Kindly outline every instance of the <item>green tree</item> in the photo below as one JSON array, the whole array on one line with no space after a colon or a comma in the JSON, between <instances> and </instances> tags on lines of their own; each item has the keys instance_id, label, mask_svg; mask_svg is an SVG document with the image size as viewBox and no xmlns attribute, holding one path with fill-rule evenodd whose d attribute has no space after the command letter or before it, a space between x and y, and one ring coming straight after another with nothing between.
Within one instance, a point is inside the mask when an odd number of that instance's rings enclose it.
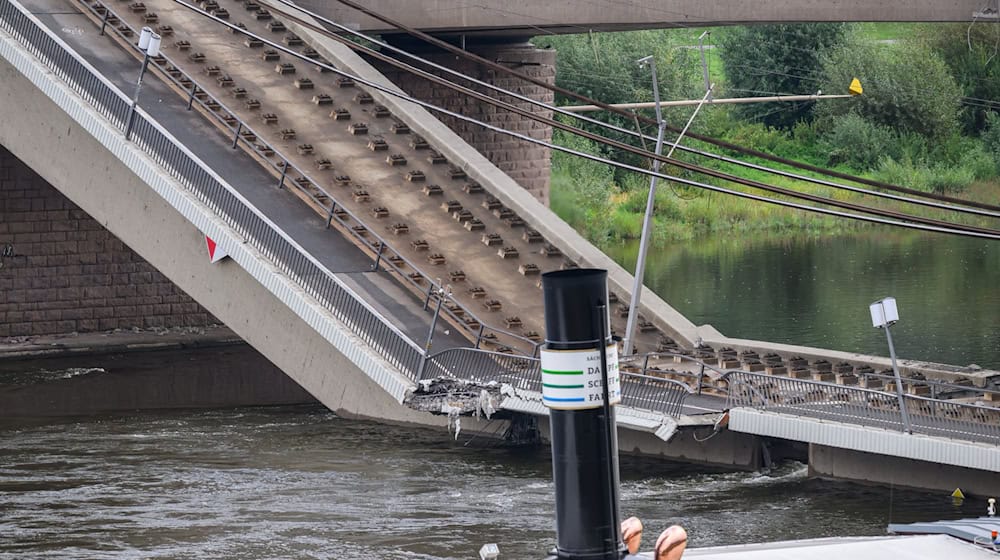
<instances>
[{"instance_id":1,"label":"green tree","mask_svg":"<svg viewBox=\"0 0 1000 560\"><path fill-rule=\"evenodd\" d=\"M859 78L864 88L864 95L851 100L825 102L816 106L816 116L828 119L854 111L870 123L887 127L899 133L915 133L932 140L945 140L953 137L957 131L961 91L941 57L924 45L914 42L907 42L891 45L882 45L858 40L833 50L823 60L823 88L830 91L841 90L855 77Z\"/></svg>"},{"instance_id":2,"label":"green tree","mask_svg":"<svg viewBox=\"0 0 1000 560\"><path fill-rule=\"evenodd\" d=\"M844 43L851 28L848 24L792 24L737 27L725 31L720 42L720 56L724 66L729 90L736 96L751 96L771 94L800 94L813 93L817 88L817 72L823 52ZM801 104L776 112L772 104L747 104L738 107L737 112L745 118L759 120L769 126L790 128L799 120L808 120L812 112L813 104Z\"/></svg>"},{"instance_id":3,"label":"green tree","mask_svg":"<svg viewBox=\"0 0 1000 560\"><path fill-rule=\"evenodd\" d=\"M921 26L921 38L942 57L952 76L962 89L964 96L977 100L1000 100L1000 53L997 48L1000 43L1000 27L994 23L969 26L964 24L931 25ZM995 104L974 101L962 108L961 120L964 130L969 133L981 133L987 128L987 115L998 110Z\"/></svg>"},{"instance_id":4,"label":"green tree","mask_svg":"<svg viewBox=\"0 0 1000 560\"><path fill-rule=\"evenodd\" d=\"M619 103L653 101L653 95L650 70L638 67L637 60L652 55L656 60L660 94L663 100L688 98L700 95L700 68L695 55L690 49L682 48L682 36L665 30L649 30L645 31L561 36L536 39L537 44L557 49L557 85L607 103ZM642 146L641 142L626 134L611 132L601 126L572 121L575 126L637 146ZM636 130L635 120L607 112L597 112L589 115L627 130ZM600 154L616 160L641 166L649 161L617 150L601 147ZM690 113L690 108L668 111L665 116L669 122L677 124L685 121ZM576 100L558 96L557 104L577 104ZM645 126L644 132L655 136L655 127Z\"/></svg>"}]
</instances>

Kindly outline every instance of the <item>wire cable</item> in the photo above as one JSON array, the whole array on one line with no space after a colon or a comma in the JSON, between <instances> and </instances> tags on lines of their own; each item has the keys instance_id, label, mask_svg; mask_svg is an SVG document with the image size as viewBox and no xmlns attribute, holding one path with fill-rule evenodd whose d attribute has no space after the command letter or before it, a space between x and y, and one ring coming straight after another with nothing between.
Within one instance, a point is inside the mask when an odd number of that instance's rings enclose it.
<instances>
[{"instance_id":1,"label":"wire cable","mask_svg":"<svg viewBox=\"0 0 1000 560\"><path fill-rule=\"evenodd\" d=\"M631 119L636 118L648 124L657 125L654 119L639 115L633 111L622 110L605 103L532 77L459 48L449 43L396 21L359 4L353 0L335 0L338 2L386 24L399 29L414 37L496 71L501 72L585 103L595 105L604 109ZM996 211L1000 211L1000 206L972 201L935 193L929 193L831 170L777 156L700 134L688 133L689 137L729 150L776 162L793 167L866 185L920 197ZM668 124L667 128L676 133L680 133L680 128Z\"/></svg>"},{"instance_id":2,"label":"wire cable","mask_svg":"<svg viewBox=\"0 0 1000 560\"><path fill-rule=\"evenodd\" d=\"M319 31L350 48L419 76L432 82L455 90L477 99L558 129L646 158L677 166L690 171L786 196L856 211L936 226L990 234L1000 234L1000 231L916 216L890 210L874 208L859 204L836 200L738 177L716 170L705 168L666 156L661 156L616 140L609 139L546 117L542 117L522 108L448 81L442 78L337 35L319 28ZM318 27L292 14L278 10L286 18L314 30ZM276 0L288 5L287 0Z\"/></svg>"},{"instance_id":3,"label":"wire cable","mask_svg":"<svg viewBox=\"0 0 1000 560\"><path fill-rule=\"evenodd\" d=\"M821 207L817 207L730 189L662 173L658 173L638 167L564 147L509 130L439 107L396 90L303 55L265 37L251 32L202 10L184 0L174 0L174 2L224 26L235 32L257 39L274 48L302 61L322 68L380 92L414 104L435 112L531 143L614 167L679 183L690 186L761 202L828 215L893 226L986 239L1000 239L1000 232L978 232L956 228L954 224L940 226L887 219L883 217L859 215Z\"/></svg>"}]
</instances>

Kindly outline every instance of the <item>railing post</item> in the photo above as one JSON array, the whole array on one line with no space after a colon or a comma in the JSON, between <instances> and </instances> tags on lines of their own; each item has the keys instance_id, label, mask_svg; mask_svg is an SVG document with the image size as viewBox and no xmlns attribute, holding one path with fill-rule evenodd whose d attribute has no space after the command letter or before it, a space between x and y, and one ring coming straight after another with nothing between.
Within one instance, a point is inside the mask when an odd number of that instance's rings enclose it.
<instances>
[{"instance_id":1,"label":"railing post","mask_svg":"<svg viewBox=\"0 0 1000 560\"><path fill-rule=\"evenodd\" d=\"M485 329L485 325L481 323L480 324L479 333L478 333L475 345L475 349L479 349L484 335Z\"/></svg>"},{"instance_id":2,"label":"railing post","mask_svg":"<svg viewBox=\"0 0 1000 560\"><path fill-rule=\"evenodd\" d=\"M243 124L242 121L238 121L232 145L232 148L235 149L237 148L239 139Z\"/></svg>"},{"instance_id":3,"label":"railing post","mask_svg":"<svg viewBox=\"0 0 1000 560\"><path fill-rule=\"evenodd\" d=\"M282 165L282 172L278 184L278 189L283 189L286 177L289 164L288 162L283 160Z\"/></svg>"},{"instance_id":4,"label":"railing post","mask_svg":"<svg viewBox=\"0 0 1000 560\"><path fill-rule=\"evenodd\" d=\"M328 212L328 216L326 225L326 229L330 229L336 208L336 202L331 202L331 206Z\"/></svg>"},{"instance_id":5,"label":"railing post","mask_svg":"<svg viewBox=\"0 0 1000 560\"><path fill-rule=\"evenodd\" d=\"M421 360L415 381L420 382L423 378L428 360L428 354L426 350L422 356Z\"/></svg>"},{"instance_id":6,"label":"railing post","mask_svg":"<svg viewBox=\"0 0 1000 560\"><path fill-rule=\"evenodd\" d=\"M431 283L428 289L426 297L423 306L423 310L427 311L434 289L434 285L435 284Z\"/></svg>"},{"instance_id":7,"label":"railing post","mask_svg":"<svg viewBox=\"0 0 1000 560\"><path fill-rule=\"evenodd\" d=\"M385 246L385 242L378 242L378 247L375 261L372 266L372 270L377 272L379 267L383 250Z\"/></svg>"},{"instance_id":8,"label":"railing post","mask_svg":"<svg viewBox=\"0 0 1000 560\"><path fill-rule=\"evenodd\" d=\"M190 91L189 98L187 105L187 110L191 111L193 104L198 88L197 84L193 83Z\"/></svg>"},{"instance_id":9,"label":"railing post","mask_svg":"<svg viewBox=\"0 0 1000 560\"><path fill-rule=\"evenodd\" d=\"M700 395L702 394L703 381L705 369L705 364L701 362L699 373L697 379L697 394Z\"/></svg>"},{"instance_id":10,"label":"railing post","mask_svg":"<svg viewBox=\"0 0 1000 560\"><path fill-rule=\"evenodd\" d=\"M110 10L105 5L105 12L102 18L102 23L99 35L104 36L106 27L110 12Z\"/></svg>"}]
</instances>

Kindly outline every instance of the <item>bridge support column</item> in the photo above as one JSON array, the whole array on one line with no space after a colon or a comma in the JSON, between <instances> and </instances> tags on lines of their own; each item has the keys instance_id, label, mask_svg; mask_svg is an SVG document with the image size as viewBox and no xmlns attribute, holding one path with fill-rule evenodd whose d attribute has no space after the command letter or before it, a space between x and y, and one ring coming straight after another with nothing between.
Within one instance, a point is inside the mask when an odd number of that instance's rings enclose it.
<instances>
[{"instance_id":1,"label":"bridge support column","mask_svg":"<svg viewBox=\"0 0 1000 560\"><path fill-rule=\"evenodd\" d=\"M440 114L436 114L442 121L544 204L548 205L551 162L549 149ZM550 141L552 137L551 127L534 122L528 118L473 99L405 72L385 63L372 62L377 68L407 93L429 103L502 128L538 139ZM508 66L522 73L554 83L556 54L554 50L539 49L526 42L503 43L468 46L468 50L482 57ZM554 93L541 87L488 69L450 53L422 50L411 42L399 45L434 63L456 70L474 78L549 104L554 102ZM550 118L553 113L507 96L499 96L501 100ZM483 88L464 83L484 93L491 93ZM439 76L448 77L439 71L426 68Z\"/></svg>"},{"instance_id":2,"label":"bridge support column","mask_svg":"<svg viewBox=\"0 0 1000 560\"><path fill-rule=\"evenodd\" d=\"M856 482L898 486L926 490L939 490L949 492L960 487L965 493L983 496L994 496L1000 489L997 473L954 466L857 451L814 444L809 444L809 476L848 480Z\"/></svg>"}]
</instances>

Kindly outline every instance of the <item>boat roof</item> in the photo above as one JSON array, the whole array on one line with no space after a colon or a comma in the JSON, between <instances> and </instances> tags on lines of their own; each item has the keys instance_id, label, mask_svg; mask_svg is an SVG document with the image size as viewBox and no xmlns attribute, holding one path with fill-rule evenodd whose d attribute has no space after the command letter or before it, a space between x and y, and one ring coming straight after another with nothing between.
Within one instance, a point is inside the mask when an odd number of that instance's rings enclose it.
<instances>
[{"instance_id":1,"label":"boat roof","mask_svg":"<svg viewBox=\"0 0 1000 560\"><path fill-rule=\"evenodd\" d=\"M929 522L922 522L906 524L891 524L887 527L889 532L897 535L938 534L948 535L971 542L984 539L990 537L992 531L1000 531L1000 518L994 517L980 517L978 518Z\"/></svg>"},{"instance_id":2,"label":"boat roof","mask_svg":"<svg viewBox=\"0 0 1000 560\"><path fill-rule=\"evenodd\" d=\"M843 537L689 549L684 554L684 560L842 560L847 557L853 560L884 560L888 558L904 560L940 560L944 558L951 560L997 560L998 554L989 549L942 534L934 535L870 537ZM652 554L642 554L637 556L644 560L652 560Z\"/></svg>"}]
</instances>

